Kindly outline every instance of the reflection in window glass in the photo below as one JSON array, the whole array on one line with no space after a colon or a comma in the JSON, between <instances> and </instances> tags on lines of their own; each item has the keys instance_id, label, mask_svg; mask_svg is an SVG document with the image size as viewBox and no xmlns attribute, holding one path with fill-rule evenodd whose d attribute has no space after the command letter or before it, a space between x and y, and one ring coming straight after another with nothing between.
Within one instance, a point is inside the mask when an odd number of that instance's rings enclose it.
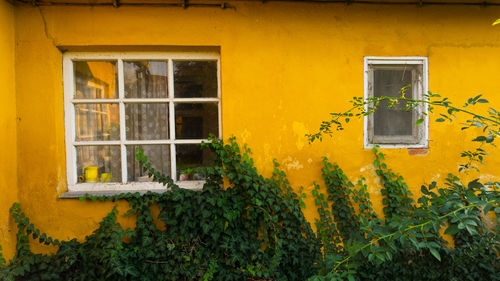
<instances>
[{"instance_id":1,"label":"reflection in window glass","mask_svg":"<svg viewBox=\"0 0 500 281\"><path fill-rule=\"evenodd\" d=\"M91 141L114 140L119 140L120 136L119 113L119 108L118 104L75 104L75 111L76 133L75 135L76 141Z\"/></svg>"},{"instance_id":2,"label":"reflection in window glass","mask_svg":"<svg viewBox=\"0 0 500 281\"><path fill-rule=\"evenodd\" d=\"M173 61L174 69L174 88L175 98L198 98L202 97L206 98L210 97L217 98L217 65L216 61Z\"/></svg>"},{"instance_id":3,"label":"reflection in window glass","mask_svg":"<svg viewBox=\"0 0 500 281\"><path fill-rule=\"evenodd\" d=\"M77 99L113 99L118 97L117 90L117 79L116 62L108 61L73 61L75 90L74 97Z\"/></svg>"},{"instance_id":4,"label":"reflection in window glass","mask_svg":"<svg viewBox=\"0 0 500 281\"><path fill-rule=\"evenodd\" d=\"M208 138L210 134L218 135L218 105L215 103L177 103L175 106L175 121L176 139L204 139Z\"/></svg>"},{"instance_id":5,"label":"reflection in window glass","mask_svg":"<svg viewBox=\"0 0 500 281\"><path fill-rule=\"evenodd\" d=\"M170 145L127 145L127 169L128 181L131 182L135 181L142 182L149 182L153 179L148 177L147 173L143 172L136 157L136 149L140 148L144 150L144 155L147 156L149 161L154 169L170 177L171 172L170 167Z\"/></svg>"},{"instance_id":6,"label":"reflection in window glass","mask_svg":"<svg viewBox=\"0 0 500 281\"><path fill-rule=\"evenodd\" d=\"M176 145L177 180L181 181L190 180L205 180L206 176L202 170L198 170L197 168L211 166L212 164L212 159L214 159L214 155L209 149L205 148L201 148L201 144L188 144L184 145Z\"/></svg>"},{"instance_id":7,"label":"reflection in window glass","mask_svg":"<svg viewBox=\"0 0 500 281\"><path fill-rule=\"evenodd\" d=\"M124 69L124 75L125 97L128 98L167 98L168 81L167 80L167 61L124 61L123 65Z\"/></svg>"},{"instance_id":8,"label":"reflection in window glass","mask_svg":"<svg viewBox=\"0 0 500 281\"><path fill-rule=\"evenodd\" d=\"M374 114L374 134L382 136L407 135L412 135L412 130L414 123L412 120L413 111L407 111L403 110L406 104L405 102L401 102L393 108L387 108L388 101L382 101ZM376 69L373 73L373 89L375 97L387 96L390 97L397 97L401 96L401 89L405 86L412 84L412 69L398 70ZM409 88L407 92L408 95L411 95L413 89Z\"/></svg>"},{"instance_id":9,"label":"reflection in window glass","mask_svg":"<svg viewBox=\"0 0 500 281\"><path fill-rule=\"evenodd\" d=\"M169 128L168 123L168 103L156 103L154 104L125 104L126 134L127 140L154 140L167 139L169 138L168 133Z\"/></svg>"},{"instance_id":10,"label":"reflection in window glass","mask_svg":"<svg viewBox=\"0 0 500 281\"><path fill-rule=\"evenodd\" d=\"M82 190L89 188L148 188L156 184L133 184L140 182L150 182L149 177L142 172L136 157L136 148L141 147L155 169L177 180L202 180L206 177L201 170L192 170L197 167L209 164L210 152L200 149L199 142L208 138L212 134L220 137L219 56L215 53L156 53L149 57L145 54L133 53L112 53L106 54L94 53L69 53L64 55L65 108L70 109L65 116L69 163L67 170L69 190ZM180 171L189 172L184 178L180 178ZM199 183L187 182L184 186L195 186ZM90 185L83 183L102 182L102 185Z\"/></svg>"},{"instance_id":11,"label":"reflection in window glass","mask_svg":"<svg viewBox=\"0 0 500 281\"><path fill-rule=\"evenodd\" d=\"M120 146L76 146L77 158L77 168L78 182L82 183L87 182L121 182L121 167Z\"/></svg>"}]
</instances>

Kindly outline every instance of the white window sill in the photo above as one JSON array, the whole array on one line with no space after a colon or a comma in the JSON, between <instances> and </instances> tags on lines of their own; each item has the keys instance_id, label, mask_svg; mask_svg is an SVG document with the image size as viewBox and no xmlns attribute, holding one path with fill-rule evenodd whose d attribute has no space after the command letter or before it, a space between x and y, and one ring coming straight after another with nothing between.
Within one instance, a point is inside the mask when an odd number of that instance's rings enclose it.
<instances>
[{"instance_id":1,"label":"white window sill","mask_svg":"<svg viewBox=\"0 0 500 281\"><path fill-rule=\"evenodd\" d=\"M163 193L169 190L167 187L159 183L147 182L135 182L126 184L116 183L82 183L70 186L69 185L68 191L59 195L59 198L63 199L76 198L82 197L86 195L97 196L111 196L129 193L137 193L144 194L148 192ZM181 188L199 191L203 188L205 181L179 181L174 183Z\"/></svg>"},{"instance_id":2,"label":"white window sill","mask_svg":"<svg viewBox=\"0 0 500 281\"><path fill-rule=\"evenodd\" d=\"M378 146L378 148L383 149L424 149L428 148L428 143L424 143L426 144L375 144L365 144L365 149L372 149Z\"/></svg>"}]
</instances>

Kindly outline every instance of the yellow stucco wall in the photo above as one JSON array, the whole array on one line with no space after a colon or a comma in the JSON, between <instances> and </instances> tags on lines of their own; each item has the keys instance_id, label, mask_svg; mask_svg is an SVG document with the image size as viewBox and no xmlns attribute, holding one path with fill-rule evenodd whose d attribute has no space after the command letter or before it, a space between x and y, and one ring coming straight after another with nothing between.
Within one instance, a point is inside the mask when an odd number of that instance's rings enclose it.
<instances>
[{"instance_id":1,"label":"yellow stucco wall","mask_svg":"<svg viewBox=\"0 0 500 281\"><path fill-rule=\"evenodd\" d=\"M314 181L321 182L320 173L321 157L326 156L337 162L353 180L362 174L368 178L377 209L381 209L377 181L373 169L371 152L363 149L363 125L361 120L354 120L345 131L334 138L309 145L304 135L317 129L320 122L329 117L328 113L347 109L350 97L363 95L363 56L424 56L429 58L429 89L461 102L466 98L479 93L484 94L494 104L500 104L498 70L500 63L500 30L490 25L500 14L500 8L460 7L432 7L355 5L349 6L335 4L234 2L236 9L198 8L164 8L46 7L18 6L16 12L16 79L18 127L18 199L26 213L39 228L58 239L82 238L96 228L98 222L111 208L111 204L58 199L58 195L66 190L66 179L62 68L62 53L56 46L142 46L146 45L169 46L220 46L222 86L222 122L224 138L234 135L252 148L258 168L267 175L271 172L272 158L278 158L294 186L303 186L308 194ZM471 136L446 123L430 122L430 152L425 156L410 156L406 149L385 150L388 164L403 175L416 195L421 184L443 179L448 172L456 172L460 160L459 153L465 149ZM484 178L493 178L500 168L499 151L493 153L482 170ZM316 215L311 197L307 201L306 215L311 221ZM3 214L15 196L0 206ZM0 236L0 244L10 243Z\"/></svg>"},{"instance_id":2,"label":"yellow stucco wall","mask_svg":"<svg viewBox=\"0 0 500 281\"><path fill-rule=\"evenodd\" d=\"M13 202L18 200L17 195L17 159L16 148L17 144L16 127L16 112L15 81L15 28L14 9L11 5L4 1L0 1L0 95L3 99L0 103L0 195L0 245L2 246L4 255L8 257L13 255L15 248L15 229L9 215L9 209Z\"/></svg>"}]
</instances>

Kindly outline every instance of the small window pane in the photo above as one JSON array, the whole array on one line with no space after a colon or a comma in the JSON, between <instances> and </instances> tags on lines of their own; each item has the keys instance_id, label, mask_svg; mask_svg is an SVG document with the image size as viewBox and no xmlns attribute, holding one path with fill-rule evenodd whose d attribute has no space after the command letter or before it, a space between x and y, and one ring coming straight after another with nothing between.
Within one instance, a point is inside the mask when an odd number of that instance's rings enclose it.
<instances>
[{"instance_id":1,"label":"small window pane","mask_svg":"<svg viewBox=\"0 0 500 281\"><path fill-rule=\"evenodd\" d=\"M75 84L75 92L74 97L77 99L113 99L118 97L117 90L117 81L116 62L110 61L73 61Z\"/></svg>"},{"instance_id":2,"label":"small window pane","mask_svg":"<svg viewBox=\"0 0 500 281\"><path fill-rule=\"evenodd\" d=\"M218 105L215 103L177 103L175 106L176 139L207 139L211 133L218 136Z\"/></svg>"},{"instance_id":3,"label":"small window pane","mask_svg":"<svg viewBox=\"0 0 500 281\"><path fill-rule=\"evenodd\" d=\"M217 97L217 61L174 61L174 86L175 98L184 98Z\"/></svg>"},{"instance_id":4,"label":"small window pane","mask_svg":"<svg viewBox=\"0 0 500 281\"><path fill-rule=\"evenodd\" d=\"M159 104L125 104L126 134L127 140L152 140L169 139L168 129L169 131L168 112L168 103Z\"/></svg>"},{"instance_id":5,"label":"small window pane","mask_svg":"<svg viewBox=\"0 0 500 281\"><path fill-rule=\"evenodd\" d=\"M406 104L405 102L401 102L392 108L387 108L388 101L382 101L374 114L374 134L381 136L412 135L414 122L412 111L407 111L403 110ZM373 89L375 97L387 96L390 97L397 97L401 96L401 89L405 86L412 84L412 69L406 69L390 70L382 69L374 70ZM414 89L409 88L406 93L409 98Z\"/></svg>"},{"instance_id":6,"label":"small window pane","mask_svg":"<svg viewBox=\"0 0 500 281\"><path fill-rule=\"evenodd\" d=\"M120 146L76 146L77 156L77 168L78 182L82 183L87 182L121 182L121 167Z\"/></svg>"},{"instance_id":7,"label":"small window pane","mask_svg":"<svg viewBox=\"0 0 500 281\"><path fill-rule=\"evenodd\" d=\"M126 61L123 63L124 71L125 98L167 98L168 96L167 91L168 87L167 72L167 62L163 61Z\"/></svg>"},{"instance_id":8,"label":"small window pane","mask_svg":"<svg viewBox=\"0 0 500 281\"><path fill-rule=\"evenodd\" d=\"M144 150L144 155L147 156L154 169L170 177L171 172L170 167L170 145L127 145L127 166L128 182L149 182L153 179L148 177L147 173L143 172L140 167L139 162L136 158L136 149L140 148Z\"/></svg>"},{"instance_id":9,"label":"small window pane","mask_svg":"<svg viewBox=\"0 0 500 281\"><path fill-rule=\"evenodd\" d=\"M212 165L211 160L214 159L214 154L207 148L202 149L200 144L189 144L183 145L176 145L176 152L177 178L179 181L192 180L205 180L205 175L203 171L199 171L195 168L202 167L206 167Z\"/></svg>"},{"instance_id":10,"label":"small window pane","mask_svg":"<svg viewBox=\"0 0 500 281\"><path fill-rule=\"evenodd\" d=\"M120 136L119 113L119 108L118 104L111 104L75 104L76 141L92 141L115 140L119 140Z\"/></svg>"}]
</instances>

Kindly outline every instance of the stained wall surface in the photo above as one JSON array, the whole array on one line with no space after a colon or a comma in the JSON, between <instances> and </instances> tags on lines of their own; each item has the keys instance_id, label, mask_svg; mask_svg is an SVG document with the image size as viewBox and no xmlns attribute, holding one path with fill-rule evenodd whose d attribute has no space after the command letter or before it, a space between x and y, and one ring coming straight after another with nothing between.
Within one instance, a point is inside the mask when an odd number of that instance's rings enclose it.
<instances>
[{"instance_id":1,"label":"stained wall surface","mask_svg":"<svg viewBox=\"0 0 500 281\"><path fill-rule=\"evenodd\" d=\"M0 1L0 95L3 99L0 103L0 245L3 249L3 255L9 257L14 254L15 246L15 229L9 215L9 208L17 199L17 156L16 149L17 145L16 124L16 107L15 84L15 18L13 6L4 1Z\"/></svg>"},{"instance_id":2,"label":"stained wall surface","mask_svg":"<svg viewBox=\"0 0 500 281\"><path fill-rule=\"evenodd\" d=\"M17 114L20 119L17 128L18 199L29 217L42 230L59 239L83 238L94 230L102 217L111 210L111 204L82 202L72 199L57 199L66 189L65 140L61 46L79 46L81 50L109 49L114 50L127 46L137 51L148 50L147 46L219 46L221 59L222 127L224 139L234 135L241 143L246 142L253 151L256 165L267 176L272 170L272 159L276 158L286 171L293 186L303 186L306 193L310 193L313 181L321 182L321 158L325 156L338 163L353 181L363 174L367 179L377 210L381 211L380 184L374 173L372 152L363 148L363 120L352 120L344 132L309 145L304 134L316 132L321 121L329 118L329 113L348 110L350 97L363 95L363 56L421 56L429 58L429 89L462 103L468 97L483 93L495 106L499 104L500 29L490 25L500 14L500 8L467 7L463 6L429 7L288 3L232 2L236 9L205 8L99 7L44 7L18 6L16 12L16 71ZM388 165L405 177L414 194L419 194L420 185L434 180L441 182L463 162L459 154L470 147L471 132L461 131L457 124L430 122L429 150L420 155L411 155L407 149L384 149ZM500 165L498 150L490 149L491 154L481 170L482 179L496 179ZM317 216L311 196L306 201L306 215L311 221ZM0 214L4 214L14 197L2 199ZM5 185L16 185L15 177L0 179L0 189ZM2 158L3 171L7 171L13 163ZM12 87L13 76L5 81L3 74L0 81ZM0 48L12 51L13 45L1 43ZM11 150L3 146L2 151L16 159ZM0 244L10 243L0 233ZM2 13L9 14L11 10L0 5ZM473 179L479 174L471 172L465 178ZM14 138L1 142L16 143ZM12 110L2 103L1 108ZM39 252L47 249L34 247Z\"/></svg>"}]
</instances>

